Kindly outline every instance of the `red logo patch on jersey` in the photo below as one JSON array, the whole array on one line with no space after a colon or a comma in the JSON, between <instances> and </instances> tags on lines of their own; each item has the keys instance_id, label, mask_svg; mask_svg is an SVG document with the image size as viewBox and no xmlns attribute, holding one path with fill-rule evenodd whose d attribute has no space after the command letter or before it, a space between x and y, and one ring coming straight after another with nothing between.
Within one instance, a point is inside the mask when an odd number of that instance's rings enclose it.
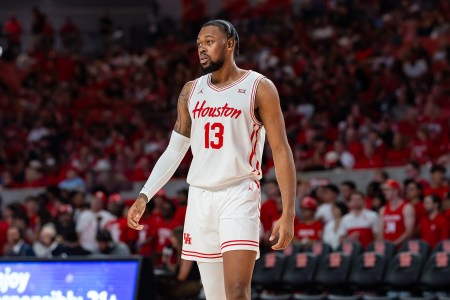
<instances>
[{"instance_id":1,"label":"red logo patch on jersey","mask_svg":"<svg viewBox=\"0 0 450 300\"><path fill-rule=\"evenodd\" d=\"M191 242L191 237L189 233L184 233L184 244L189 244L190 246Z\"/></svg>"}]
</instances>

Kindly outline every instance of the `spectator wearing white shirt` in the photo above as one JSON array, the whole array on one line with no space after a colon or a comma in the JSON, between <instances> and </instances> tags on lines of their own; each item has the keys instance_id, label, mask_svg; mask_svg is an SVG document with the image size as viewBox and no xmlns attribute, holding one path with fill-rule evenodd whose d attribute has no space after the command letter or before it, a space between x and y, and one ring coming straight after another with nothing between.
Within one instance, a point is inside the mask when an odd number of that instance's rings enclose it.
<instances>
[{"instance_id":1,"label":"spectator wearing white shirt","mask_svg":"<svg viewBox=\"0 0 450 300\"><path fill-rule=\"evenodd\" d=\"M333 184L329 184L323 187L324 191L322 196L323 202L318 208L315 214L315 219L319 220L324 224L326 224L334 219L332 209L333 211L333 206L337 201L338 196L339 194L339 190L337 186Z\"/></svg>"},{"instance_id":2,"label":"spectator wearing white shirt","mask_svg":"<svg viewBox=\"0 0 450 300\"><path fill-rule=\"evenodd\" d=\"M334 219L326 224L323 231L323 242L331 246L335 250L338 248L341 242L340 237L342 219L348 212L348 208L346 204L342 202L336 202L333 207L333 213Z\"/></svg>"},{"instance_id":3,"label":"spectator wearing white shirt","mask_svg":"<svg viewBox=\"0 0 450 300\"><path fill-rule=\"evenodd\" d=\"M33 243L33 250L37 257L50 258L54 256L52 251L59 251L63 247L57 240L57 232L55 227L52 223L48 223L43 226L39 234L39 240Z\"/></svg>"},{"instance_id":4,"label":"spectator wearing white shirt","mask_svg":"<svg viewBox=\"0 0 450 300\"><path fill-rule=\"evenodd\" d=\"M102 192L96 192L92 198L90 205L90 209L81 212L76 224L76 230L80 238L80 243L82 247L92 252L97 252L98 247L96 239L97 232L104 227L105 224L115 219L115 217L109 212L104 209L104 204L106 200L106 195Z\"/></svg>"},{"instance_id":5,"label":"spectator wearing white shirt","mask_svg":"<svg viewBox=\"0 0 450 300\"><path fill-rule=\"evenodd\" d=\"M352 193L349 204L350 211L342 220L339 235L342 240L349 239L358 241L364 247L368 246L374 239L380 239L379 229L380 219L377 213L374 212L365 208L365 195L362 193L357 191Z\"/></svg>"}]
</instances>

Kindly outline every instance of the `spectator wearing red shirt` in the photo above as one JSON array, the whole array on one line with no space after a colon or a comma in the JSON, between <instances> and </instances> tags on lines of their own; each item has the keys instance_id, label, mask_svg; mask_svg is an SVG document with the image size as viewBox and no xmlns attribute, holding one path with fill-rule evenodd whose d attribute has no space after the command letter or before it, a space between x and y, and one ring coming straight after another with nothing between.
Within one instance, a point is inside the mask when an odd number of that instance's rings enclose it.
<instances>
[{"instance_id":1,"label":"spectator wearing red shirt","mask_svg":"<svg viewBox=\"0 0 450 300\"><path fill-rule=\"evenodd\" d=\"M294 229L294 242L300 244L304 246L309 246L315 241L321 240L322 234L323 226L321 222L314 219L314 214L317 208L317 204L314 198L310 197L306 197L302 199L300 207L301 209L301 221L296 223Z\"/></svg>"},{"instance_id":2,"label":"spectator wearing red shirt","mask_svg":"<svg viewBox=\"0 0 450 300\"><path fill-rule=\"evenodd\" d=\"M348 127L345 131L345 143L348 151L352 154L355 159L357 159L363 155L363 146L359 140L357 135L357 131L352 127Z\"/></svg>"},{"instance_id":3,"label":"spectator wearing red shirt","mask_svg":"<svg viewBox=\"0 0 450 300\"><path fill-rule=\"evenodd\" d=\"M448 193L450 190L448 183L445 176L446 174L446 169L444 166L438 165L433 165L430 171L431 173L431 178L430 187L429 187L424 190L424 194L425 196L433 194L437 195L442 198L445 198Z\"/></svg>"},{"instance_id":4,"label":"spectator wearing red shirt","mask_svg":"<svg viewBox=\"0 0 450 300\"><path fill-rule=\"evenodd\" d=\"M73 51L78 51L81 46L81 33L79 29L73 21L72 18L68 17L65 22L60 29L59 33L61 38L62 43L65 48L70 50Z\"/></svg>"},{"instance_id":5,"label":"spectator wearing red shirt","mask_svg":"<svg viewBox=\"0 0 450 300\"><path fill-rule=\"evenodd\" d=\"M305 197L311 194L311 186L309 180L305 179L299 179L297 182L296 196L295 203L296 201L295 207L296 215L300 217L300 208L301 200Z\"/></svg>"},{"instance_id":6,"label":"spectator wearing red shirt","mask_svg":"<svg viewBox=\"0 0 450 300\"><path fill-rule=\"evenodd\" d=\"M114 242L122 242L128 246L130 250L134 250L134 246L138 238L139 232L128 227L127 224L127 216L129 207L125 206L123 200L119 194L115 193L110 195L108 199L108 210L118 218L113 220L112 220L105 224L104 228L109 231Z\"/></svg>"},{"instance_id":7,"label":"spectator wearing red shirt","mask_svg":"<svg viewBox=\"0 0 450 300\"><path fill-rule=\"evenodd\" d=\"M176 212L174 218L178 221L180 225L184 225L185 217L187 208L188 196L188 189L181 189L177 191L176 197L177 201L177 205Z\"/></svg>"},{"instance_id":8,"label":"spectator wearing red shirt","mask_svg":"<svg viewBox=\"0 0 450 300\"><path fill-rule=\"evenodd\" d=\"M181 8L182 19L185 23L185 25L190 26L198 25L198 23L203 21L205 19L206 15L206 1L204 0L196 0L192 1L182 0L181 3Z\"/></svg>"},{"instance_id":9,"label":"spectator wearing red shirt","mask_svg":"<svg viewBox=\"0 0 450 300\"><path fill-rule=\"evenodd\" d=\"M281 200L281 196L278 185L277 185L276 181L268 181L263 187L264 191L268 198L261 206L260 216L261 224L263 228L265 235L266 241L268 241L268 238L271 234L274 223L281 217L282 205Z\"/></svg>"},{"instance_id":10,"label":"spectator wearing red shirt","mask_svg":"<svg viewBox=\"0 0 450 300\"><path fill-rule=\"evenodd\" d=\"M323 170L325 167L325 155L327 152L328 148L326 139L322 136L318 135L313 139L311 156L304 161L304 169L307 170Z\"/></svg>"},{"instance_id":11,"label":"spectator wearing red shirt","mask_svg":"<svg viewBox=\"0 0 450 300\"><path fill-rule=\"evenodd\" d=\"M354 167L354 169L380 168L384 166L384 159L381 153L380 153L376 151L376 147L369 142L365 142L363 145L363 151L362 155L357 158Z\"/></svg>"},{"instance_id":12,"label":"spectator wearing red shirt","mask_svg":"<svg viewBox=\"0 0 450 300\"><path fill-rule=\"evenodd\" d=\"M160 265L162 262L162 252L165 247L170 244L170 238L172 230L177 227L181 225L174 217L176 209L175 204L171 201L166 199L162 202L161 211L161 218L154 218L150 228L150 238L153 242L155 246L153 256L155 265Z\"/></svg>"},{"instance_id":13,"label":"spectator wearing red shirt","mask_svg":"<svg viewBox=\"0 0 450 300\"><path fill-rule=\"evenodd\" d=\"M421 165L416 161L413 160L408 162L408 163L405 167L405 174L406 176L405 181L408 180L412 180L419 183L422 187L424 189L429 187L430 185L428 181L421 176Z\"/></svg>"},{"instance_id":14,"label":"spectator wearing red shirt","mask_svg":"<svg viewBox=\"0 0 450 300\"><path fill-rule=\"evenodd\" d=\"M421 219L419 227L420 238L428 243L431 248L434 248L439 242L448 238L449 234L448 223L444 216L440 213L441 201L440 197L436 195L429 195L424 198L424 205L427 215Z\"/></svg>"},{"instance_id":15,"label":"spectator wearing red shirt","mask_svg":"<svg viewBox=\"0 0 450 300\"><path fill-rule=\"evenodd\" d=\"M138 236L137 246L137 250L140 255L149 256L153 255L155 251L156 245L154 239L154 224L158 222L162 217L162 204L166 199L164 190L160 190L147 204L148 208L142 219L143 230L139 231Z\"/></svg>"},{"instance_id":16,"label":"spectator wearing red shirt","mask_svg":"<svg viewBox=\"0 0 450 300\"><path fill-rule=\"evenodd\" d=\"M383 139L381 138L379 133L378 130L372 129L370 129L367 135L367 142L368 142L375 147L375 152L383 157L385 157L387 149L387 146Z\"/></svg>"},{"instance_id":17,"label":"spectator wearing red shirt","mask_svg":"<svg viewBox=\"0 0 450 300\"><path fill-rule=\"evenodd\" d=\"M253 10L253 14L257 16L258 17L262 17L269 16L275 13L280 14L289 12L292 6L291 1L287 0L267 0L263 1L260 1L256 2L256 5Z\"/></svg>"},{"instance_id":18,"label":"spectator wearing red shirt","mask_svg":"<svg viewBox=\"0 0 450 300\"><path fill-rule=\"evenodd\" d=\"M13 14L14 15L10 15L9 19L6 22L4 26L4 31L8 40L8 42L20 43L21 37L23 30L22 24L18 21L17 17Z\"/></svg>"},{"instance_id":19,"label":"spectator wearing red shirt","mask_svg":"<svg viewBox=\"0 0 450 300\"><path fill-rule=\"evenodd\" d=\"M229 15L233 15L234 18L239 18L248 17L251 12L251 7L248 1L246 0L222 0L222 8L225 13Z\"/></svg>"},{"instance_id":20,"label":"spectator wearing red shirt","mask_svg":"<svg viewBox=\"0 0 450 300\"><path fill-rule=\"evenodd\" d=\"M2 257L4 248L7 242L7 233L9 225L7 221L3 220L0 219L0 257L1 255Z\"/></svg>"},{"instance_id":21,"label":"spectator wearing red shirt","mask_svg":"<svg viewBox=\"0 0 450 300\"><path fill-rule=\"evenodd\" d=\"M427 215L423 204L423 188L418 182L409 180L405 182L405 197L408 202L414 207L415 213L416 225L419 225L420 220Z\"/></svg>"},{"instance_id":22,"label":"spectator wearing red shirt","mask_svg":"<svg viewBox=\"0 0 450 300\"><path fill-rule=\"evenodd\" d=\"M394 125L396 129L402 136L408 140L409 140L414 137L416 133L417 123L418 113L418 109L415 107L409 107L406 112L403 119L398 121L395 125Z\"/></svg>"},{"instance_id":23,"label":"spectator wearing red shirt","mask_svg":"<svg viewBox=\"0 0 450 300\"><path fill-rule=\"evenodd\" d=\"M429 148L428 146L430 158L434 162L436 162L440 157L448 152L448 137L443 134L442 133L442 127L438 127L434 124L430 126L428 126L429 140Z\"/></svg>"},{"instance_id":24,"label":"spectator wearing red shirt","mask_svg":"<svg viewBox=\"0 0 450 300\"><path fill-rule=\"evenodd\" d=\"M21 42L23 30L22 25L15 15L11 15L9 19L6 22L4 26L4 33L6 37L7 41L7 45L6 50L4 54L4 59L15 59L19 54L21 46ZM1 33L1 26L0 28L0 35Z\"/></svg>"},{"instance_id":25,"label":"spectator wearing red shirt","mask_svg":"<svg viewBox=\"0 0 450 300\"><path fill-rule=\"evenodd\" d=\"M411 143L410 147L411 149L411 156L410 156L412 160L415 160L422 164L428 162L430 159L429 151L428 146L429 148L428 132L426 128L422 127L419 127L416 132L416 136Z\"/></svg>"},{"instance_id":26,"label":"spectator wearing red shirt","mask_svg":"<svg viewBox=\"0 0 450 300\"><path fill-rule=\"evenodd\" d=\"M400 197L401 187L397 181L390 179L384 183L382 188L387 202L385 206L380 209L379 213L382 221L380 231L383 235L383 239L393 242L396 246L400 246L403 242L412 237L414 231L415 219L415 215L413 206Z\"/></svg>"},{"instance_id":27,"label":"spectator wearing red shirt","mask_svg":"<svg viewBox=\"0 0 450 300\"><path fill-rule=\"evenodd\" d=\"M386 165L393 166L397 166L404 165L409 159L409 157L410 151L408 147L406 147L404 138L399 132L395 133L392 141L392 145L388 148L386 155Z\"/></svg>"},{"instance_id":28,"label":"spectator wearing red shirt","mask_svg":"<svg viewBox=\"0 0 450 300\"><path fill-rule=\"evenodd\" d=\"M447 221L448 219L448 223L449 235L450 233L450 194L449 192L443 200L441 207L442 207L442 211L444 211L444 215L446 219Z\"/></svg>"},{"instance_id":29,"label":"spectator wearing red shirt","mask_svg":"<svg viewBox=\"0 0 450 300\"><path fill-rule=\"evenodd\" d=\"M154 253L154 248L153 238L151 235L152 228L155 218L160 218L160 215L155 215L149 212L152 210L148 210L144 215L141 220L141 224L143 225L143 229L138 232L138 237L136 245L137 254L148 257Z\"/></svg>"}]
</instances>

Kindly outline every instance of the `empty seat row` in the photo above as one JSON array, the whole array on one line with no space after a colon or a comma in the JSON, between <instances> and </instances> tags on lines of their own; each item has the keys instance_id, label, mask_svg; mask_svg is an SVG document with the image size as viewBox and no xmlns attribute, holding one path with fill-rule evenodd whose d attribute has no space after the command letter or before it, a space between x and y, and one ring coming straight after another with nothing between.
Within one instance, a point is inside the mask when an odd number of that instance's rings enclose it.
<instances>
[{"instance_id":1,"label":"empty seat row","mask_svg":"<svg viewBox=\"0 0 450 300\"><path fill-rule=\"evenodd\" d=\"M393 257L398 252L408 252L420 254L426 259L431 253L440 252L450 252L450 240L441 241L433 250L424 240L417 239L413 239L406 242L397 250L397 247L391 242L383 240L375 241L368 245L365 250L357 241L344 241L336 251L337 252L341 252L353 256L357 256L363 252L373 252L384 255L389 259ZM283 254L289 257L292 253L303 252L312 253L317 256L323 256L333 251L331 247L327 244L322 242L316 242L306 247L295 245L291 245L284 250Z\"/></svg>"},{"instance_id":2,"label":"empty seat row","mask_svg":"<svg viewBox=\"0 0 450 300\"><path fill-rule=\"evenodd\" d=\"M265 297L279 295L301 299L316 299L314 295L332 294L349 295L364 293L377 294L382 294L388 291L407 291L419 294L425 291L438 292L450 292L450 280L449 251L445 251L445 245L438 246L428 258L429 250L419 241L410 244L414 251L409 251L404 247L395 255L395 248L390 242L380 241L372 244L363 252L356 254L360 249L357 243L345 245L337 252L324 253L329 250L326 245L318 246L315 254L314 249L291 249L286 252L273 252L265 254L256 262L252 282L252 288L259 294L264 293ZM321 246L323 251L317 251Z\"/></svg>"}]
</instances>

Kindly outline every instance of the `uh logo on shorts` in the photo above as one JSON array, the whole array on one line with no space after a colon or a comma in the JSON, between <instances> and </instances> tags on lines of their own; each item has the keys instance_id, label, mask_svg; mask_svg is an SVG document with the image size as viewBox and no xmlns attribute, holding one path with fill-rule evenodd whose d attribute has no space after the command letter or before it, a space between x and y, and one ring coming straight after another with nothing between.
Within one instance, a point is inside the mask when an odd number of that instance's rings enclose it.
<instances>
[{"instance_id":1,"label":"uh logo on shorts","mask_svg":"<svg viewBox=\"0 0 450 300\"><path fill-rule=\"evenodd\" d=\"M184 236L184 244L189 244L190 246L191 242L191 237L189 233L184 233L183 238Z\"/></svg>"}]
</instances>

